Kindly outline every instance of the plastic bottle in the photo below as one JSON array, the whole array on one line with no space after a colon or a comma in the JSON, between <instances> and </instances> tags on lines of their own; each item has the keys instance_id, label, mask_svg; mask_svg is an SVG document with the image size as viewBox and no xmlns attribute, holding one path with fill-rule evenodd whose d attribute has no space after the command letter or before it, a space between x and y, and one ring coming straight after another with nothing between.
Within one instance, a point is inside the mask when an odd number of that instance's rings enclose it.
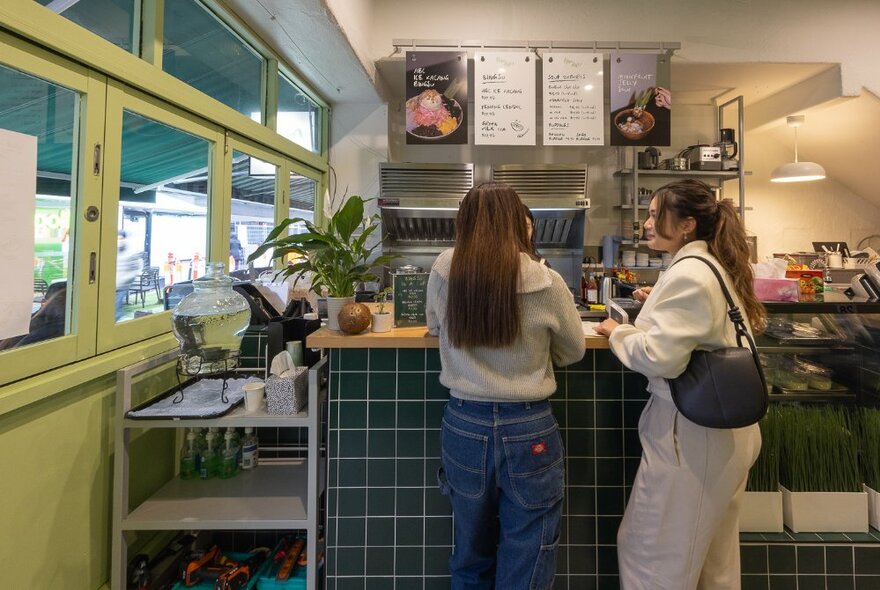
<instances>
[{"instance_id":1,"label":"plastic bottle","mask_svg":"<svg viewBox=\"0 0 880 590\"><path fill-rule=\"evenodd\" d=\"M196 466L197 462L198 454L196 447L196 435L191 431L187 434L185 443L181 453L180 464L180 471L179 473L180 479L189 480L198 477L199 473Z\"/></svg>"},{"instance_id":2,"label":"plastic bottle","mask_svg":"<svg viewBox=\"0 0 880 590\"><path fill-rule=\"evenodd\" d=\"M214 434L213 443L213 450L215 455L219 456L222 452L224 442L223 433L221 433L219 427L210 427L208 431Z\"/></svg>"},{"instance_id":3,"label":"plastic bottle","mask_svg":"<svg viewBox=\"0 0 880 590\"><path fill-rule=\"evenodd\" d=\"M222 478L229 478L235 475L238 470L238 450L235 445L234 440L234 434L228 429L225 435L225 445L223 450L221 466L219 476Z\"/></svg>"},{"instance_id":4,"label":"plastic bottle","mask_svg":"<svg viewBox=\"0 0 880 590\"><path fill-rule=\"evenodd\" d=\"M200 468L200 479L208 479L216 476L218 471L218 458L214 450L214 440L215 436L213 432L209 432L205 437L207 443L202 456Z\"/></svg>"},{"instance_id":5,"label":"plastic bottle","mask_svg":"<svg viewBox=\"0 0 880 590\"><path fill-rule=\"evenodd\" d=\"M591 271L588 277L586 289L586 294L587 294L585 303L589 305L590 304L599 304L599 289L598 284L593 273Z\"/></svg>"},{"instance_id":6,"label":"plastic bottle","mask_svg":"<svg viewBox=\"0 0 880 590\"><path fill-rule=\"evenodd\" d=\"M233 427L229 427L225 430L227 434L231 432L232 436L233 445L236 451L237 457L237 461L236 466L240 465L241 461L242 447L241 438L237 430Z\"/></svg>"},{"instance_id":7,"label":"plastic bottle","mask_svg":"<svg viewBox=\"0 0 880 590\"><path fill-rule=\"evenodd\" d=\"M204 456L204 452L207 447L207 443L205 435L202 428L198 427L194 427L189 430L195 435L195 448L196 452L195 467L197 472L201 472L202 462Z\"/></svg>"},{"instance_id":8,"label":"plastic bottle","mask_svg":"<svg viewBox=\"0 0 880 590\"><path fill-rule=\"evenodd\" d=\"M244 436L242 440L242 447L241 470L253 470L258 464L258 439L252 427L246 427L244 430Z\"/></svg>"}]
</instances>

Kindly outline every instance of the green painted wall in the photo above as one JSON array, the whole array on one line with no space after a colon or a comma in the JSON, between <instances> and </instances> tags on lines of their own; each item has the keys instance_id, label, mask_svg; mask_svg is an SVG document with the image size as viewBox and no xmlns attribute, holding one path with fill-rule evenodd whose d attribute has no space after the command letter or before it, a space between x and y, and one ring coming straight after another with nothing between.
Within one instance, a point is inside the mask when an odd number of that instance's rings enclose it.
<instances>
[{"instance_id":1,"label":"green painted wall","mask_svg":"<svg viewBox=\"0 0 880 590\"><path fill-rule=\"evenodd\" d=\"M51 397L0 416L0 499L0 555L14 559L4 576L3 588L34 590L44 588L71 590L96 590L109 579L115 400L115 373L109 373ZM132 471L132 501L139 501L174 474L174 430L155 429L134 434L131 448L133 464L144 468ZM169 382L170 372L148 375L138 385L139 398L152 395Z\"/></svg>"}]
</instances>

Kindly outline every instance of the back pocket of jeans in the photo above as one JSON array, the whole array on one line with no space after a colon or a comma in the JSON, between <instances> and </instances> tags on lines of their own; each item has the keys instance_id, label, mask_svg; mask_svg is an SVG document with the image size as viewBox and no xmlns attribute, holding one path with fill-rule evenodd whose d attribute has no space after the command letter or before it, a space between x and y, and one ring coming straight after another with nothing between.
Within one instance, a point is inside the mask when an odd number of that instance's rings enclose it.
<instances>
[{"instance_id":1,"label":"back pocket of jeans","mask_svg":"<svg viewBox=\"0 0 880 590\"><path fill-rule=\"evenodd\" d=\"M442 425L441 433L442 465L448 485L455 494L465 497L474 498L481 496L485 493L487 449L488 437L462 430L452 426L444 419Z\"/></svg>"},{"instance_id":2,"label":"back pocket of jeans","mask_svg":"<svg viewBox=\"0 0 880 590\"><path fill-rule=\"evenodd\" d=\"M503 442L508 471L513 491L521 505L527 508L538 508L551 506L563 497L564 489L564 477L563 448L558 426L555 425L546 430L526 435L503 437Z\"/></svg>"}]
</instances>

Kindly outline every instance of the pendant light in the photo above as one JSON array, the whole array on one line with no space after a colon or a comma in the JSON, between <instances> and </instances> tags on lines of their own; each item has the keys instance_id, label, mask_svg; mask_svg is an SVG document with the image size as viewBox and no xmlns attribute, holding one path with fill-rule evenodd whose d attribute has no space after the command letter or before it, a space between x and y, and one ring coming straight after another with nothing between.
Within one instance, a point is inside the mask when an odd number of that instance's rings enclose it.
<instances>
[{"instance_id":1,"label":"pendant light","mask_svg":"<svg viewBox=\"0 0 880 590\"><path fill-rule=\"evenodd\" d=\"M787 125L794 128L795 134L795 153L794 162L783 164L774 169L771 175L771 182L784 183L810 181L824 179L826 175L825 169L819 164L812 162L798 162L797 139L797 128L801 126L804 122L805 117L801 115L787 117Z\"/></svg>"}]
</instances>

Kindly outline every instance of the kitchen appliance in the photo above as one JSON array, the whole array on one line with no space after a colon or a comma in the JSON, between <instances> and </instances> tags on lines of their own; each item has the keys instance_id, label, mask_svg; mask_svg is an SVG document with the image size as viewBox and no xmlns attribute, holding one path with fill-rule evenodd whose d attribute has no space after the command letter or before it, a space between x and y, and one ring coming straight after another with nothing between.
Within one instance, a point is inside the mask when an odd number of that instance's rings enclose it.
<instances>
[{"instance_id":1,"label":"kitchen appliance","mask_svg":"<svg viewBox=\"0 0 880 590\"><path fill-rule=\"evenodd\" d=\"M661 153L656 147L649 147L644 151L638 153L638 165L639 169L653 170L658 168L660 163L660 157Z\"/></svg>"},{"instance_id":2,"label":"kitchen appliance","mask_svg":"<svg viewBox=\"0 0 880 590\"><path fill-rule=\"evenodd\" d=\"M860 273L853 276L850 283L850 287L847 294L857 297L862 297L872 301L877 301L880 297L880 290L866 273Z\"/></svg>"},{"instance_id":3,"label":"kitchen appliance","mask_svg":"<svg viewBox=\"0 0 880 590\"><path fill-rule=\"evenodd\" d=\"M606 303L609 318L621 324L630 324L634 322L642 307L642 303L630 298L609 298Z\"/></svg>"},{"instance_id":4,"label":"kitchen appliance","mask_svg":"<svg viewBox=\"0 0 880 590\"><path fill-rule=\"evenodd\" d=\"M400 255L386 273L385 284L396 267L410 264L429 269L440 252L455 245L455 222L460 202L475 183L473 164L381 163L380 168L380 186L379 207L383 225L383 253ZM579 293L587 210L590 200L586 197L587 169L586 165L499 165L492 168L490 180L510 184L535 217L534 232L537 248L553 269L560 273L573 295Z\"/></svg>"},{"instance_id":5,"label":"kitchen appliance","mask_svg":"<svg viewBox=\"0 0 880 590\"><path fill-rule=\"evenodd\" d=\"M600 287L600 302L605 303L614 299L625 298L630 298L637 287L636 285L623 281L616 277L610 276L605 276L602 280Z\"/></svg>"},{"instance_id":6,"label":"kitchen appliance","mask_svg":"<svg viewBox=\"0 0 880 590\"><path fill-rule=\"evenodd\" d=\"M688 168L691 170L722 170L721 152L721 148L717 146L696 145L689 147L679 155L687 158L689 164Z\"/></svg>"},{"instance_id":7,"label":"kitchen appliance","mask_svg":"<svg viewBox=\"0 0 880 590\"><path fill-rule=\"evenodd\" d=\"M739 163L736 157L738 153L738 146L735 140L735 131L731 128L723 128L719 130L719 141L713 145L719 148L721 156L721 170L739 170Z\"/></svg>"},{"instance_id":8,"label":"kitchen appliance","mask_svg":"<svg viewBox=\"0 0 880 590\"><path fill-rule=\"evenodd\" d=\"M657 168L668 170L672 170L683 171L688 169L688 159L683 157L675 157L662 160Z\"/></svg>"}]
</instances>

